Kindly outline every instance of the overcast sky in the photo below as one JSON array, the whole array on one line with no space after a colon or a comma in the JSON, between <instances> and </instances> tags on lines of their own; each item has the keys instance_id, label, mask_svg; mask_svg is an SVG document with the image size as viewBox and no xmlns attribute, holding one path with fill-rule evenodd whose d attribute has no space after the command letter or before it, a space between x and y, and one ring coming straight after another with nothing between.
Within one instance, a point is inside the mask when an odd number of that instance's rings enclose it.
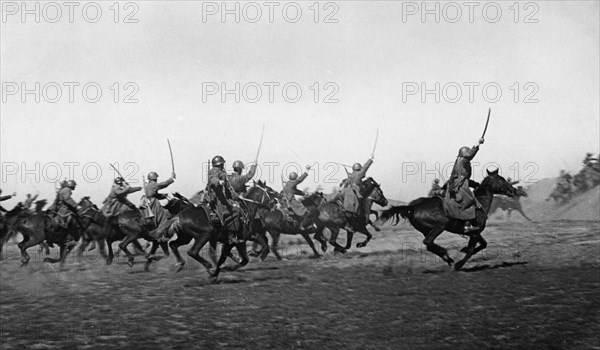
<instances>
[{"instance_id":1,"label":"overcast sky","mask_svg":"<svg viewBox=\"0 0 600 350\"><path fill-rule=\"evenodd\" d=\"M456 20L456 8L439 3L440 22L431 14L422 19L421 2L359 1L320 3L317 24L313 2L277 3L271 22L266 4L239 2L239 24L232 13L222 21L220 3L147 1L125 7L121 2L118 17L112 2L98 2L103 14L94 24L95 6L87 5L87 17L82 16L83 2L74 9L71 24L68 7L61 7L62 17L53 24L57 9L40 4L40 24L32 14L22 17L21 2L3 2L1 32L1 136L2 188L5 194L16 190L21 201L26 192L40 191L43 197L53 198L57 166L67 176L67 162L77 162L73 177L79 184L75 196L91 195L98 204L108 194L113 176L108 162L116 162L125 176L138 181L152 169L164 179L172 172L166 138L172 142L177 179L169 189L188 195L205 187L203 163L216 154L223 155L229 168L234 160L252 161L256 155L263 123L265 128L259 163L277 162L272 179L264 165L261 177L280 190L280 175L286 163L319 164L305 185L314 189L319 184L328 190L346 176L342 168L335 169L327 162L364 163L371 154L377 129L379 134L371 176L380 182L388 198L407 200L426 194L439 166L448 175L459 147L475 144L483 130L488 109L493 109L485 142L476 158L475 180L482 180L484 163L498 162L504 175L532 181L557 175L560 169L577 172L586 153L600 150L599 103L599 3L595 1L564 1L538 2L511 8L513 2L479 3L469 20L469 8L461 4L462 17ZM96 104L83 99L82 87L89 82L86 98L94 99L96 85L103 93ZM221 94L222 83L232 91L240 83L240 101L236 103L234 94ZM36 103L34 94L23 94L22 87L35 91L35 82L40 82L40 103ZM73 101L69 102L69 83L75 83ZM422 94L422 87L434 91L439 82L439 93ZM256 4L262 9L262 17L252 24L256 16ZM132 168L123 169L126 162L136 163ZM56 86L60 86L62 95L56 98ZM128 97L138 103L122 103ZM96 176L97 163L103 176ZM88 176L81 173L87 163ZM270 102L269 85L274 91ZM283 86L289 86L284 99ZM503 13L496 15L497 4Z\"/></svg>"}]
</instances>

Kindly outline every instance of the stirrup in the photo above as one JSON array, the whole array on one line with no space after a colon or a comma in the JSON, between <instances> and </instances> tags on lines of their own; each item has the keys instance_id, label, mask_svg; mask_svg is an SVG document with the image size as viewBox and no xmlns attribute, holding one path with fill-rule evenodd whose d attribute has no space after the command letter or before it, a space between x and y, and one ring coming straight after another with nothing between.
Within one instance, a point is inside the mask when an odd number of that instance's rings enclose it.
<instances>
[{"instance_id":1,"label":"stirrup","mask_svg":"<svg viewBox=\"0 0 600 350\"><path fill-rule=\"evenodd\" d=\"M470 222L466 222L468 223L465 223L464 228L463 227L465 233L467 232L476 231L480 229L480 227L478 226L473 226Z\"/></svg>"}]
</instances>

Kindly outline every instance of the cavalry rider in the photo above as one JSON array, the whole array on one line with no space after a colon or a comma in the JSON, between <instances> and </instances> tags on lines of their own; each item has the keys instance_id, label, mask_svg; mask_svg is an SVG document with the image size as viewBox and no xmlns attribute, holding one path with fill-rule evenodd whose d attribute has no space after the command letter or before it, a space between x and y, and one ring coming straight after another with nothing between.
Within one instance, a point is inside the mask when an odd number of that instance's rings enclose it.
<instances>
[{"instance_id":1,"label":"cavalry rider","mask_svg":"<svg viewBox=\"0 0 600 350\"><path fill-rule=\"evenodd\" d=\"M57 214L55 217L59 225L67 229L75 222L79 227L83 227L79 221L79 217L77 213L77 204L72 197L72 193L75 189L77 184L74 180L71 180L64 182L64 185L57 193L55 201L52 206L48 208L49 211L53 211ZM78 230L73 230L74 236L73 235L74 241L79 241L79 235Z\"/></svg>"},{"instance_id":2,"label":"cavalry rider","mask_svg":"<svg viewBox=\"0 0 600 350\"><path fill-rule=\"evenodd\" d=\"M439 185L440 181L437 177L432 183L432 186L428 194L428 197L433 197L439 195L443 194L443 190L441 186Z\"/></svg>"},{"instance_id":3,"label":"cavalry rider","mask_svg":"<svg viewBox=\"0 0 600 350\"><path fill-rule=\"evenodd\" d=\"M583 165L586 167L595 168L597 165L599 161L599 159L593 157L593 154L588 152L586 155L585 159L583 161Z\"/></svg>"},{"instance_id":4,"label":"cavalry rider","mask_svg":"<svg viewBox=\"0 0 600 350\"><path fill-rule=\"evenodd\" d=\"M560 173L557 185L557 189L558 188L568 193L571 189L572 176L567 172L565 170L561 170Z\"/></svg>"},{"instance_id":5,"label":"cavalry rider","mask_svg":"<svg viewBox=\"0 0 600 350\"><path fill-rule=\"evenodd\" d=\"M115 179L108 196L103 202L103 205L101 209L102 213L108 218L118 215L129 209L136 209L135 205L126 198L128 194L140 191L143 187L132 187L120 176Z\"/></svg>"},{"instance_id":6,"label":"cavalry rider","mask_svg":"<svg viewBox=\"0 0 600 350\"><path fill-rule=\"evenodd\" d=\"M161 205L159 201L161 199L165 199L166 195L158 192L158 191L167 187L173 183L177 175L173 172L170 178L165 181L159 183L157 180L159 176L156 172L150 172L147 177L149 182L145 185L144 190L146 200L146 204L154 216L156 228L150 232L150 235L160 241L166 241L171 237L166 237L168 232L167 228L171 222L169 221L166 210Z\"/></svg>"},{"instance_id":7,"label":"cavalry rider","mask_svg":"<svg viewBox=\"0 0 600 350\"><path fill-rule=\"evenodd\" d=\"M362 193L364 190L364 186L362 180L365 177L368 170L373 163L373 158L369 158L364 165L364 166L359 163L355 163L352 168L353 172L349 174L345 185L342 190L343 202L343 207L346 213L350 217L357 217L361 214L365 216L366 222L369 222L369 209L363 208L364 204Z\"/></svg>"},{"instance_id":8,"label":"cavalry rider","mask_svg":"<svg viewBox=\"0 0 600 350\"><path fill-rule=\"evenodd\" d=\"M480 138L477 145L470 148L465 146L459 149L459 153L454 165L450 178L448 182L448 186L445 197L446 202L454 208L456 212L452 216L458 219L466 220L464 229L466 232L480 229L475 225L470 222L476 218L476 212L475 208L480 206L469 186L469 183L472 173L471 161L479 150L479 145L484 144L484 139Z\"/></svg>"},{"instance_id":9,"label":"cavalry rider","mask_svg":"<svg viewBox=\"0 0 600 350\"><path fill-rule=\"evenodd\" d=\"M254 176L256 171L256 164L253 164L246 175L241 175L244 168L243 162L236 160L233 164L234 173L233 173L228 176L228 180L235 193L231 194L236 198L246 192L247 188L246 183L251 180Z\"/></svg>"},{"instance_id":10,"label":"cavalry rider","mask_svg":"<svg viewBox=\"0 0 600 350\"><path fill-rule=\"evenodd\" d=\"M23 203L23 208L26 210L30 210L31 206L39 196L39 193L37 193L33 196L30 196L32 195L28 193L26 196L26 200Z\"/></svg>"},{"instance_id":11,"label":"cavalry rider","mask_svg":"<svg viewBox=\"0 0 600 350\"><path fill-rule=\"evenodd\" d=\"M297 189L297 186L305 180L308 176L307 172L304 172L299 178L297 172L291 172L289 175L289 180L285 184L281 192L282 195L285 201L285 204L289 211L293 213L299 220L303 220L300 223L300 229L302 230L306 229L305 225L309 224L305 222L305 217L308 211L304 205L300 201L295 198L296 195L305 196L307 195L302 191ZM306 166L306 170L310 170L311 166Z\"/></svg>"},{"instance_id":12,"label":"cavalry rider","mask_svg":"<svg viewBox=\"0 0 600 350\"><path fill-rule=\"evenodd\" d=\"M216 213L224 227L228 226L227 223L233 224L234 226L240 223L237 202L234 207L232 187L225 170L225 159L218 155L213 157L211 161L212 167L208 172L207 197L211 207ZM229 239L231 244L235 244L239 243L239 238L234 231L241 234L242 229L240 226L238 230L227 230L230 234Z\"/></svg>"}]
</instances>

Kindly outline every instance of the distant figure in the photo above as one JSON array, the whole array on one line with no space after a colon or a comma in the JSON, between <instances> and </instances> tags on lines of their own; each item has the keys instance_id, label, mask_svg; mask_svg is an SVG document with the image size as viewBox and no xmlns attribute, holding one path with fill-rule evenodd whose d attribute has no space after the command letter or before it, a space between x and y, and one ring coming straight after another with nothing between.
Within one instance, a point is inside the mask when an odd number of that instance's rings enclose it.
<instances>
[{"instance_id":1,"label":"distant figure","mask_svg":"<svg viewBox=\"0 0 600 350\"><path fill-rule=\"evenodd\" d=\"M514 181L513 182L511 177L507 177L507 179L506 179L508 183L512 186L513 186L519 183L520 181L518 180Z\"/></svg>"},{"instance_id":2,"label":"distant figure","mask_svg":"<svg viewBox=\"0 0 600 350\"><path fill-rule=\"evenodd\" d=\"M433 182L432 185L432 186L428 194L428 198L429 197L441 196L443 194L443 190L441 186L439 185L440 181L437 177Z\"/></svg>"},{"instance_id":3,"label":"distant figure","mask_svg":"<svg viewBox=\"0 0 600 350\"><path fill-rule=\"evenodd\" d=\"M593 154L588 152L587 154L586 152L586 156L584 159L583 164L584 166L594 168L598 163L599 159L597 158L592 158Z\"/></svg>"}]
</instances>

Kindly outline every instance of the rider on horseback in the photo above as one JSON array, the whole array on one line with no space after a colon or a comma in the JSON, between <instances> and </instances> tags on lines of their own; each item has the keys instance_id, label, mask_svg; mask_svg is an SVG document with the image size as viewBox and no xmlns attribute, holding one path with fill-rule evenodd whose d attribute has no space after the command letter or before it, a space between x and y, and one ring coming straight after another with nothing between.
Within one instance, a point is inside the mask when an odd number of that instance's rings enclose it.
<instances>
[{"instance_id":1,"label":"rider on horseback","mask_svg":"<svg viewBox=\"0 0 600 350\"><path fill-rule=\"evenodd\" d=\"M366 173L372 164L374 159L372 159L367 160L364 166L359 163L355 163L352 168L353 172L348 175L345 185L342 190L343 204L344 210L349 218L359 217L360 215L364 215L367 222L369 221L369 213L370 209L364 209L364 201L362 193L364 192L364 187L362 179L366 176Z\"/></svg>"},{"instance_id":2,"label":"rider on horseback","mask_svg":"<svg viewBox=\"0 0 600 350\"><path fill-rule=\"evenodd\" d=\"M72 198L72 193L75 189L77 184L74 180L70 180L65 182L63 187L58 192L55 201L52 206L48 208L48 211L55 213L54 220L60 226L67 229L75 223L80 227L82 226L79 221L79 217L77 213L77 203ZM72 230L74 241L79 241L79 235L78 230Z\"/></svg>"},{"instance_id":3,"label":"rider on horseback","mask_svg":"<svg viewBox=\"0 0 600 350\"><path fill-rule=\"evenodd\" d=\"M235 199L245 193L247 189L246 183L251 180L254 176L256 171L256 164L253 164L246 175L242 175L242 170L244 169L244 165L240 160L236 160L233 164L234 173L228 175L228 180L232 187L234 191L232 194Z\"/></svg>"},{"instance_id":4,"label":"rider on horseback","mask_svg":"<svg viewBox=\"0 0 600 350\"><path fill-rule=\"evenodd\" d=\"M167 187L174 182L176 175L173 171L170 178L163 182L157 183L158 175L156 172L150 172L148 175L149 182L145 185L144 189L146 200L146 204L154 215L156 228L149 233L150 235L154 237L159 241L168 241L170 237L168 237L168 228L171 222L168 218L168 214L164 208L160 205L159 199L165 199L166 195L158 192L159 190Z\"/></svg>"},{"instance_id":5,"label":"rider on horseback","mask_svg":"<svg viewBox=\"0 0 600 350\"><path fill-rule=\"evenodd\" d=\"M465 146L460 149L447 185L447 190L445 196L445 201L448 205L449 212L450 216L457 219L466 220L464 231L467 232L477 230L480 228L470 222L476 218L476 209L481 207L470 188L469 184L472 173L471 161L477 153L480 145L484 143L484 139L482 137L475 146L471 148Z\"/></svg>"},{"instance_id":6,"label":"rider on horseback","mask_svg":"<svg viewBox=\"0 0 600 350\"><path fill-rule=\"evenodd\" d=\"M115 216L129 209L136 209L135 205L126 198L128 194L140 191L143 187L132 187L120 176L115 179L108 196L103 202L103 205L101 209L102 213L108 218Z\"/></svg>"},{"instance_id":7,"label":"rider on horseback","mask_svg":"<svg viewBox=\"0 0 600 350\"><path fill-rule=\"evenodd\" d=\"M281 192L286 206L288 210L296 216L300 222L300 230L306 229L305 225L307 225L306 219L306 215L308 211L306 207L299 201L295 197L296 195L307 196L303 191L297 189L297 186L305 180L309 176L305 171L299 178L297 172L291 172L289 175L289 180L285 184ZM311 166L306 166L306 170L310 170Z\"/></svg>"},{"instance_id":8,"label":"rider on horseback","mask_svg":"<svg viewBox=\"0 0 600 350\"><path fill-rule=\"evenodd\" d=\"M208 182L206 190L207 198L211 208L215 212L219 218L223 227L231 226L235 226L240 223L239 206L233 200L233 189L230 183L226 171L224 170L225 164L225 159L217 154L211 161L212 167L208 172ZM232 244L239 243L240 238L233 232L241 233L240 230L227 230L230 234L229 239Z\"/></svg>"}]
</instances>

